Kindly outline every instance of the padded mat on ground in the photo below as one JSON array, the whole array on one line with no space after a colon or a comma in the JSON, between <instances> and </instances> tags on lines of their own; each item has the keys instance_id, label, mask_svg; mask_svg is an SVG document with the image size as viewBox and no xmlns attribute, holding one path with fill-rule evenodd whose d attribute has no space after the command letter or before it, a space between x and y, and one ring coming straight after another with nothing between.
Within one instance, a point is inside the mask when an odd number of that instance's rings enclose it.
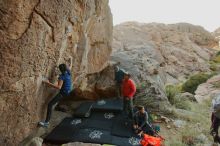
<instances>
[{"instance_id":1,"label":"padded mat on ground","mask_svg":"<svg viewBox=\"0 0 220 146\"><path fill-rule=\"evenodd\" d=\"M107 144L111 144L112 142L112 137L109 131L97 129L89 128L85 128L87 129L82 129L78 130L76 134L74 134L74 136L72 140L75 141L89 143Z\"/></svg>"},{"instance_id":2,"label":"padded mat on ground","mask_svg":"<svg viewBox=\"0 0 220 146\"><path fill-rule=\"evenodd\" d=\"M113 123L112 130L111 129L111 134L115 136L125 137L129 138L127 137L132 137L134 134L132 127L132 121L130 120L126 120L122 118L120 118L116 119Z\"/></svg>"},{"instance_id":3,"label":"padded mat on ground","mask_svg":"<svg viewBox=\"0 0 220 146\"><path fill-rule=\"evenodd\" d=\"M86 119L84 123L85 123L85 126L83 127L89 128L93 128L98 129L111 131L112 127L112 120L100 120Z\"/></svg>"},{"instance_id":4,"label":"padded mat on ground","mask_svg":"<svg viewBox=\"0 0 220 146\"><path fill-rule=\"evenodd\" d=\"M93 103L94 102L85 102L81 104L80 105L76 110L74 113L74 116L81 117L89 117L90 116Z\"/></svg>"},{"instance_id":5,"label":"padded mat on ground","mask_svg":"<svg viewBox=\"0 0 220 146\"><path fill-rule=\"evenodd\" d=\"M65 118L44 140L44 142L48 142L54 144L61 144L71 142L79 142L92 143L107 144L111 144L125 146L130 146L129 141L129 137L128 136L132 135L132 131L130 127L128 127L121 125L124 122L118 122L121 120L117 118L116 122L112 120L95 120L88 118ZM112 129L112 123L117 124ZM124 127L120 129L120 125ZM117 135L118 136L113 136L113 134ZM111 128L112 130L114 132L111 132ZM116 129L119 128L118 130Z\"/></svg>"},{"instance_id":6,"label":"padded mat on ground","mask_svg":"<svg viewBox=\"0 0 220 146\"><path fill-rule=\"evenodd\" d=\"M72 141L73 137L77 130L78 129L84 127L86 123L85 120L86 119L76 118L65 118L58 126L54 128L50 134L44 139L46 143L47 142L53 143L60 144Z\"/></svg>"},{"instance_id":7,"label":"padded mat on ground","mask_svg":"<svg viewBox=\"0 0 220 146\"><path fill-rule=\"evenodd\" d=\"M93 110L100 111L107 111L111 112L109 111L115 112L124 110L123 109L123 100L121 99L104 99L106 100L102 99L104 100L100 100L96 102L95 102L92 108Z\"/></svg>"},{"instance_id":8,"label":"padded mat on ground","mask_svg":"<svg viewBox=\"0 0 220 146\"><path fill-rule=\"evenodd\" d=\"M135 137L124 138L120 137L113 136L112 139L112 144L119 146L141 146L140 143L140 139Z\"/></svg>"},{"instance_id":9,"label":"padded mat on ground","mask_svg":"<svg viewBox=\"0 0 220 146\"><path fill-rule=\"evenodd\" d=\"M90 115L89 119L96 120L111 121L113 121L118 118L119 114L120 113L109 112L105 111L107 112L101 111L92 111L91 115Z\"/></svg>"}]
</instances>

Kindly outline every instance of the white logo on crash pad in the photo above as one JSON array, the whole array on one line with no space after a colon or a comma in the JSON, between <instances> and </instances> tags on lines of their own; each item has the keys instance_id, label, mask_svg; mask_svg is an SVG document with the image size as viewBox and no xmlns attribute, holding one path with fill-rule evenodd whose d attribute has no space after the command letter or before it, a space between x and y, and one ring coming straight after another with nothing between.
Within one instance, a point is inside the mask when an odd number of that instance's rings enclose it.
<instances>
[{"instance_id":1,"label":"white logo on crash pad","mask_svg":"<svg viewBox=\"0 0 220 146\"><path fill-rule=\"evenodd\" d=\"M72 126L73 125L77 125L83 122L82 121L81 119L75 119L71 121Z\"/></svg>"},{"instance_id":2,"label":"white logo on crash pad","mask_svg":"<svg viewBox=\"0 0 220 146\"><path fill-rule=\"evenodd\" d=\"M134 137L130 137L132 138L129 138L129 143L134 146L139 145L140 145L140 139Z\"/></svg>"},{"instance_id":3,"label":"white logo on crash pad","mask_svg":"<svg viewBox=\"0 0 220 146\"><path fill-rule=\"evenodd\" d=\"M111 119L115 116L114 113L105 113L104 116L106 119Z\"/></svg>"},{"instance_id":4,"label":"white logo on crash pad","mask_svg":"<svg viewBox=\"0 0 220 146\"><path fill-rule=\"evenodd\" d=\"M101 100L97 102L98 105L102 105L106 104L106 101L105 100Z\"/></svg>"},{"instance_id":5,"label":"white logo on crash pad","mask_svg":"<svg viewBox=\"0 0 220 146\"><path fill-rule=\"evenodd\" d=\"M92 139L100 139L102 134L103 134L101 131L95 130L93 131L89 134L89 137Z\"/></svg>"}]
</instances>

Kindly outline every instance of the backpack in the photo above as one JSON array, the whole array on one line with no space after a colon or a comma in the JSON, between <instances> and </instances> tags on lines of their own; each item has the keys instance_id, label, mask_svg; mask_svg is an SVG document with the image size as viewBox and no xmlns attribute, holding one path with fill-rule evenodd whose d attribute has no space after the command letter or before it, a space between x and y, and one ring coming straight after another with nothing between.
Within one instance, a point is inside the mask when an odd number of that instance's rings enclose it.
<instances>
[{"instance_id":1,"label":"backpack","mask_svg":"<svg viewBox=\"0 0 220 146\"><path fill-rule=\"evenodd\" d=\"M162 139L158 137L148 136L150 135L144 134L143 138L140 143L141 143L142 146L161 146L162 142Z\"/></svg>"}]
</instances>

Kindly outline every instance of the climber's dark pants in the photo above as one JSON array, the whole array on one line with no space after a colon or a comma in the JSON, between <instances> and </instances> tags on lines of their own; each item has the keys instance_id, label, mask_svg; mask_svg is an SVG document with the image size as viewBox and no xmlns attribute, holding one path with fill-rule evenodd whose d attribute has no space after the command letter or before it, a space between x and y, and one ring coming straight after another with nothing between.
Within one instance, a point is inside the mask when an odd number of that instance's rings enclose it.
<instances>
[{"instance_id":1,"label":"climber's dark pants","mask_svg":"<svg viewBox=\"0 0 220 146\"><path fill-rule=\"evenodd\" d=\"M53 107L62 99L63 95L60 93L58 93L49 103L47 109L47 114L45 122L49 122L51 117Z\"/></svg>"},{"instance_id":2,"label":"climber's dark pants","mask_svg":"<svg viewBox=\"0 0 220 146\"><path fill-rule=\"evenodd\" d=\"M124 97L124 107L123 108L126 115L126 116L132 120L133 120L134 115L133 110L133 99L126 99L126 97Z\"/></svg>"},{"instance_id":3,"label":"climber's dark pants","mask_svg":"<svg viewBox=\"0 0 220 146\"><path fill-rule=\"evenodd\" d=\"M220 125L220 119L218 118L212 113L212 117L211 118L212 123L211 130L212 128L211 133L213 134L214 132L213 139L214 137L214 142L216 142L220 143L220 139L218 135L218 129Z\"/></svg>"}]
</instances>

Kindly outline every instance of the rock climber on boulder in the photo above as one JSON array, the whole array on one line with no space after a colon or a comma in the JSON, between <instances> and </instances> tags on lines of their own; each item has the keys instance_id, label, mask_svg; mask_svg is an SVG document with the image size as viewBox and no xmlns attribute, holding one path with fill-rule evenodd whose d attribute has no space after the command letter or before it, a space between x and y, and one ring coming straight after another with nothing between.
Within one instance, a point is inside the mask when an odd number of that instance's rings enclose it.
<instances>
[{"instance_id":1,"label":"rock climber on boulder","mask_svg":"<svg viewBox=\"0 0 220 146\"><path fill-rule=\"evenodd\" d=\"M49 122L51 117L53 107L60 101L63 97L68 96L71 91L72 87L72 82L71 75L70 71L66 65L67 64L60 64L59 67L59 69L61 73L59 76L58 81L56 84L50 83L49 80L46 80L42 82L51 87L59 90L59 92L49 103L47 109L47 115L45 121L43 121L39 122L39 125L44 127L48 127L49 126Z\"/></svg>"}]
</instances>

